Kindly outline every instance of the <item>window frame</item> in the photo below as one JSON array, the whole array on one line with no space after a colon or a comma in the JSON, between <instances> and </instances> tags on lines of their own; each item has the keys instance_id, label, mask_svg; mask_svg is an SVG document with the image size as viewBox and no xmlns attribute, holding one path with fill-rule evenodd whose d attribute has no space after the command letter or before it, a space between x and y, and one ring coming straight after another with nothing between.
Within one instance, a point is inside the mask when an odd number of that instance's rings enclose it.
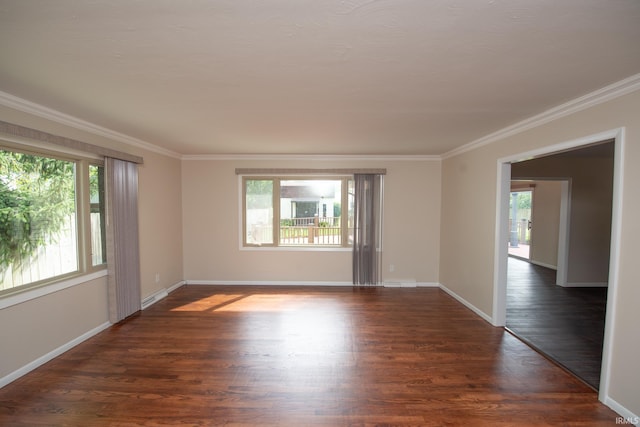
<instances>
[{"instance_id":1,"label":"window frame","mask_svg":"<svg viewBox=\"0 0 640 427\"><path fill-rule=\"evenodd\" d=\"M247 174L239 174L240 198L240 248L244 250L251 249L271 250L334 251L351 251L353 245L349 243L348 198L349 181L353 181L353 174L300 174L276 174L272 175L262 174L257 175ZM336 245L322 244L304 244L288 245L280 243L280 232L281 216L280 207L281 181L341 181L341 212L345 214L341 223L340 239L341 243ZM273 230L272 243L253 243L247 242L247 203L246 184L247 180L268 180L273 182L272 204L273 208Z\"/></svg>"},{"instance_id":2,"label":"window frame","mask_svg":"<svg viewBox=\"0 0 640 427\"><path fill-rule=\"evenodd\" d=\"M104 158L86 153L81 153L74 150L55 150L48 148L43 148L42 144L15 142L3 135L0 139L0 149L8 151L71 162L75 164L75 175L74 179L75 191L75 212L77 269L73 271L2 290L0 290L0 296L1 306L9 306L31 298L22 298L19 294L40 296L50 292L42 290L51 286L51 292L85 282L82 277L87 276L88 280L106 275L107 269L107 263L99 264L94 266L92 262L91 239L89 165L104 167Z\"/></svg>"},{"instance_id":3,"label":"window frame","mask_svg":"<svg viewBox=\"0 0 640 427\"><path fill-rule=\"evenodd\" d=\"M86 188L88 189L87 197L86 210L84 217L86 222L85 237L88 241L87 252L88 257L87 262L88 272L95 271L106 268L107 260L106 235L106 175L105 165L103 160L91 160L86 163L86 173L83 173L83 179L87 180ZM91 196L90 169L92 166L102 168L102 181L99 176L99 186L102 185L99 203L99 212L102 216L101 233L101 243L103 254L103 262L98 264L93 265L93 249L92 242L93 238L91 226L91 219L92 209Z\"/></svg>"}]
</instances>

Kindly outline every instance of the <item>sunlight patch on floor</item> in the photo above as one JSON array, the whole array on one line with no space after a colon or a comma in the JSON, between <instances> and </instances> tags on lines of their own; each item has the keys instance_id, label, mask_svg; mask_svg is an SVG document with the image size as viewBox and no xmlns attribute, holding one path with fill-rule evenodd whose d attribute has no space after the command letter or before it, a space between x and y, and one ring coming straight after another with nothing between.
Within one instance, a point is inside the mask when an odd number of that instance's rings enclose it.
<instances>
[{"instance_id":1,"label":"sunlight patch on floor","mask_svg":"<svg viewBox=\"0 0 640 427\"><path fill-rule=\"evenodd\" d=\"M171 311L183 311L202 312L206 311L227 312L278 312L298 310L307 305L311 298L305 296L281 294L215 294L175 308Z\"/></svg>"},{"instance_id":2,"label":"sunlight patch on floor","mask_svg":"<svg viewBox=\"0 0 640 427\"><path fill-rule=\"evenodd\" d=\"M216 294L172 309L171 311L178 311L197 312L212 311L225 305L245 297L243 294Z\"/></svg>"}]
</instances>

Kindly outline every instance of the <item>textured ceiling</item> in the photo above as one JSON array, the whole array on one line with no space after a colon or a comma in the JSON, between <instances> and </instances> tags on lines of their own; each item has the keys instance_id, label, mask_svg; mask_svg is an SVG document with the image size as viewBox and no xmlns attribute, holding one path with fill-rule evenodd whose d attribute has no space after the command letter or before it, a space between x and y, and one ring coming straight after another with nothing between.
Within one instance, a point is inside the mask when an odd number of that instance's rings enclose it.
<instances>
[{"instance_id":1,"label":"textured ceiling","mask_svg":"<svg viewBox=\"0 0 640 427\"><path fill-rule=\"evenodd\" d=\"M0 90L107 128L183 154L441 154L545 110L640 72L640 2L636 0L513 0L505 1L341 0L142 0L138 1L0 0Z\"/></svg>"}]
</instances>

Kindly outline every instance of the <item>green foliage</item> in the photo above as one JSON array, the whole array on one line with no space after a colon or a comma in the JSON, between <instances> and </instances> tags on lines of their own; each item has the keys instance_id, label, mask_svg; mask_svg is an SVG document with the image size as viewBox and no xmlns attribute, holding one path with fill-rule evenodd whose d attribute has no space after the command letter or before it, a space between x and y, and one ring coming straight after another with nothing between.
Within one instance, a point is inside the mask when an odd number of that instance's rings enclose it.
<instances>
[{"instance_id":1,"label":"green foliage","mask_svg":"<svg viewBox=\"0 0 640 427\"><path fill-rule=\"evenodd\" d=\"M246 203L248 209L267 209L272 208L273 202L273 180L258 180L248 179L246 182Z\"/></svg>"},{"instance_id":2,"label":"green foliage","mask_svg":"<svg viewBox=\"0 0 640 427\"><path fill-rule=\"evenodd\" d=\"M11 265L18 266L44 244L54 241L69 215L75 211L75 166L72 162L26 154L0 150L0 274Z\"/></svg>"},{"instance_id":3,"label":"green foliage","mask_svg":"<svg viewBox=\"0 0 640 427\"><path fill-rule=\"evenodd\" d=\"M531 209L532 194L531 190L526 192L519 192L518 195L518 209Z\"/></svg>"},{"instance_id":4,"label":"green foliage","mask_svg":"<svg viewBox=\"0 0 640 427\"><path fill-rule=\"evenodd\" d=\"M91 203L95 203L100 201L103 194L101 194L103 186L101 182L104 178L103 174L104 174L102 166L90 165L89 168L89 183L90 197Z\"/></svg>"},{"instance_id":5,"label":"green foliage","mask_svg":"<svg viewBox=\"0 0 640 427\"><path fill-rule=\"evenodd\" d=\"M281 219L280 223L281 227L290 227L295 225L295 223L293 219Z\"/></svg>"},{"instance_id":6,"label":"green foliage","mask_svg":"<svg viewBox=\"0 0 640 427\"><path fill-rule=\"evenodd\" d=\"M517 191L517 208L521 210L527 209L531 209L532 203L532 191ZM513 208L512 207L512 198L509 198L509 209Z\"/></svg>"}]
</instances>

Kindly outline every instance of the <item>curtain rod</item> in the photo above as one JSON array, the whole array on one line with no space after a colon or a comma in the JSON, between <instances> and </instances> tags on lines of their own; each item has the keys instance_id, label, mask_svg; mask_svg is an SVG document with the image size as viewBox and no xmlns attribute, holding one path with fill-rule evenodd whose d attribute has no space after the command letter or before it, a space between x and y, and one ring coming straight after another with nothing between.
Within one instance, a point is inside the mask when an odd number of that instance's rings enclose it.
<instances>
[{"instance_id":1,"label":"curtain rod","mask_svg":"<svg viewBox=\"0 0 640 427\"><path fill-rule=\"evenodd\" d=\"M385 175L387 171L385 168L327 168L323 169L303 168L236 168L235 173L238 175L276 175L299 174L314 174L321 175L325 174L338 175L372 174Z\"/></svg>"},{"instance_id":2,"label":"curtain rod","mask_svg":"<svg viewBox=\"0 0 640 427\"><path fill-rule=\"evenodd\" d=\"M119 151L56 135L30 128L2 121L0 121L0 132L14 136L52 144L59 146L117 159L139 164L143 164L143 157L129 154Z\"/></svg>"}]
</instances>

